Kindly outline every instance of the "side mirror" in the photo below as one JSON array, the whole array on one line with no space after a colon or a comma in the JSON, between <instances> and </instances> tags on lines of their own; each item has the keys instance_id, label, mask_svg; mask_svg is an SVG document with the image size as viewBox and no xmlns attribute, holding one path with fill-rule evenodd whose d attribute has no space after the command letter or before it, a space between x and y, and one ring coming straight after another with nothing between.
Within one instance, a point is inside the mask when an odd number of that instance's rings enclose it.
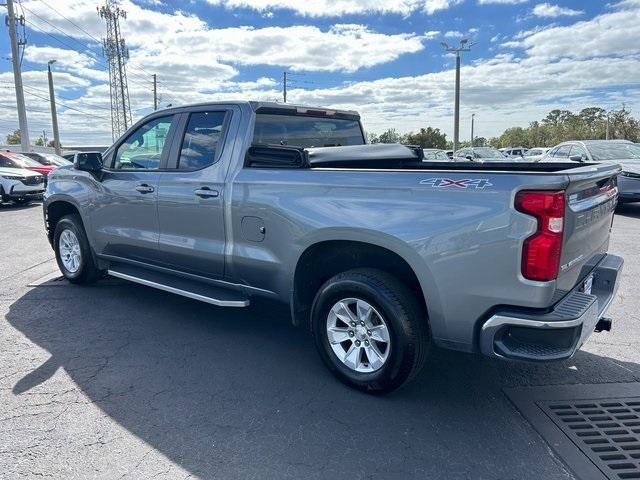
<instances>
[{"instance_id":1,"label":"side mirror","mask_svg":"<svg viewBox=\"0 0 640 480\"><path fill-rule=\"evenodd\" d=\"M76 169L93 173L98 173L102 170L103 166L103 160L101 152L84 152L80 153L75 153L73 162Z\"/></svg>"},{"instance_id":2,"label":"side mirror","mask_svg":"<svg viewBox=\"0 0 640 480\"><path fill-rule=\"evenodd\" d=\"M471 155L465 155L465 158L468 160L473 160L473 156Z\"/></svg>"},{"instance_id":3,"label":"side mirror","mask_svg":"<svg viewBox=\"0 0 640 480\"><path fill-rule=\"evenodd\" d=\"M582 162L583 160L583 159L582 155L571 155L570 157L569 155L569 160L576 162Z\"/></svg>"}]
</instances>

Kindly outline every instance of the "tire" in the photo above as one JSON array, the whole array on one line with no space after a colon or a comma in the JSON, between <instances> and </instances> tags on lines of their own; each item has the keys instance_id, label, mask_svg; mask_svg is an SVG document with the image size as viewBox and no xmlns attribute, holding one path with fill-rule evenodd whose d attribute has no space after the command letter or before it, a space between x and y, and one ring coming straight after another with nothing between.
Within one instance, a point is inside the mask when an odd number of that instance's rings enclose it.
<instances>
[{"instance_id":1,"label":"tire","mask_svg":"<svg viewBox=\"0 0 640 480\"><path fill-rule=\"evenodd\" d=\"M86 285L94 282L104 275L104 271L98 269L95 263L92 251L88 242L84 228L80 217L76 214L71 214L61 218L56 225L54 236L54 250L58 266L64 277L70 282L75 284ZM73 251L79 253L79 259L76 264L70 265L68 260L63 259L63 257L68 258L62 250L61 237L72 240L69 244L63 240L62 245L70 245L74 243L73 239L77 240L77 248Z\"/></svg>"},{"instance_id":2,"label":"tire","mask_svg":"<svg viewBox=\"0 0 640 480\"><path fill-rule=\"evenodd\" d=\"M353 269L339 274L328 280L317 292L311 314L312 326L316 347L324 363L335 376L347 385L371 393L384 393L393 391L412 379L424 366L431 342L426 313L411 291L393 276L377 269ZM346 318L352 321L355 316L356 327L349 328L341 318ZM388 335L388 343L378 342L386 328ZM358 330L359 318L364 319L367 325ZM353 343L353 348L368 349L355 355L351 349ZM345 315L344 305L350 309L351 315ZM349 338L343 341L345 325ZM333 345L329 339L329 326L331 330ZM357 315L361 308L365 315ZM372 359L368 358L370 350Z\"/></svg>"}]
</instances>

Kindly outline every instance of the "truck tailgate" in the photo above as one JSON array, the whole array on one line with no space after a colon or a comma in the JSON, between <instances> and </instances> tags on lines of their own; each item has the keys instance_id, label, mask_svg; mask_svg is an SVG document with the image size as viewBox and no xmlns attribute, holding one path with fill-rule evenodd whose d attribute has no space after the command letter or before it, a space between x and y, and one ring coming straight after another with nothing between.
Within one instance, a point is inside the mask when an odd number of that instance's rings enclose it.
<instances>
[{"instance_id":1,"label":"truck tailgate","mask_svg":"<svg viewBox=\"0 0 640 480\"><path fill-rule=\"evenodd\" d=\"M567 173L569 181L565 194L566 201L564 235L557 286L560 291L568 291L587 276L591 270L607 251L614 210L617 203L617 195L616 178L621 168L616 164L607 163L573 170Z\"/></svg>"}]
</instances>

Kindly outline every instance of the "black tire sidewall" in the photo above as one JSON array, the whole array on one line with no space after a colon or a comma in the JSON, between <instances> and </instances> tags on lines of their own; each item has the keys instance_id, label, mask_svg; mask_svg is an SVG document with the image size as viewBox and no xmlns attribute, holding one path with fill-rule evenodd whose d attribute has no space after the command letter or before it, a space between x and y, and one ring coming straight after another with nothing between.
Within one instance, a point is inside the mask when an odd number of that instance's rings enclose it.
<instances>
[{"instance_id":1,"label":"black tire sidewall","mask_svg":"<svg viewBox=\"0 0 640 480\"><path fill-rule=\"evenodd\" d=\"M73 217L64 217L57 223L54 235L54 249L57 263L65 278L71 281L82 279L86 277L87 264L87 260L91 254L83 227L79 227ZM62 262L59 250L59 239L64 230L70 230L75 234L80 244L81 258L80 268L75 272L68 271Z\"/></svg>"},{"instance_id":2,"label":"black tire sidewall","mask_svg":"<svg viewBox=\"0 0 640 480\"><path fill-rule=\"evenodd\" d=\"M359 389L384 392L391 390L403 383L405 379L397 377L399 373L406 370L411 340L407 332L409 320L406 313L402 311L384 289L377 288L375 284L367 281L366 277L359 278L355 276L351 277L346 276L336 280L332 279L320 288L312 309L312 326L317 349L327 367L343 381ZM329 343L326 331L326 322L330 310L339 300L352 297L364 300L371 304L383 317L389 331L390 339L390 349L389 356L382 368L374 372L366 373L356 372L350 369L339 360L333 351Z\"/></svg>"}]
</instances>

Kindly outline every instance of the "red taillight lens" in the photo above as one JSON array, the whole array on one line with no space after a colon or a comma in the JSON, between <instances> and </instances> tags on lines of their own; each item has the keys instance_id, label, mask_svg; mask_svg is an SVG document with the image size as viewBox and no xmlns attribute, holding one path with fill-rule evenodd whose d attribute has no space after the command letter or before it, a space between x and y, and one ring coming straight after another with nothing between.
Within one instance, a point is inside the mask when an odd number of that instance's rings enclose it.
<instances>
[{"instance_id":1,"label":"red taillight lens","mask_svg":"<svg viewBox=\"0 0 640 480\"><path fill-rule=\"evenodd\" d=\"M562 246L565 206L565 196L563 191L521 191L516 195L515 206L518 211L536 217L538 224L537 232L526 239L523 246L522 263L522 274L526 279L541 281L549 281L557 278L559 267Z\"/></svg>"}]
</instances>

